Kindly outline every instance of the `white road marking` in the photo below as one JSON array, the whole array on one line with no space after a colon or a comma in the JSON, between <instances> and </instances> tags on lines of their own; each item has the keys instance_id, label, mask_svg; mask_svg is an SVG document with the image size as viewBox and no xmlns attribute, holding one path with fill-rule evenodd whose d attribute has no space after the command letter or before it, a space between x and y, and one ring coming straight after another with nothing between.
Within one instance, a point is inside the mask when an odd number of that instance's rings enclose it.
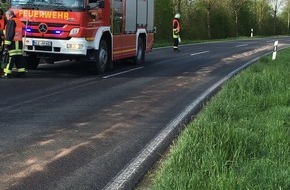
<instances>
[{"instance_id":1,"label":"white road marking","mask_svg":"<svg viewBox=\"0 0 290 190\"><path fill-rule=\"evenodd\" d=\"M276 40L269 40L265 43L271 43L275 41Z\"/></svg>"},{"instance_id":2,"label":"white road marking","mask_svg":"<svg viewBox=\"0 0 290 190\"><path fill-rule=\"evenodd\" d=\"M202 51L204 52L199 52L191 54L191 56L193 56L203 54L211 52L209 51Z\"/></svg>"},{"instance_id":3,"label":"white road marking","mask_svg":"<svg viewBox=\"0 0 290 190\"><path fill-rule=\"evenodd\" d=\"M137 70L141 69L144 67L140 67L132 69L117 73L110 75L104 76L101 78L106 79L107 79L111 77L117 76L125 73L131 72Z\"/></svg>"},{"instance_id":4,"label":"white road marking","mask_svg":"<svg viewBox=\"0 0 290 190\"><path fill-rule=\"evenodd\" d=\"M248 44L244 44L240 45L235 46L237 47L242 47L250 45Z\"/></svg>"}]
</instances>

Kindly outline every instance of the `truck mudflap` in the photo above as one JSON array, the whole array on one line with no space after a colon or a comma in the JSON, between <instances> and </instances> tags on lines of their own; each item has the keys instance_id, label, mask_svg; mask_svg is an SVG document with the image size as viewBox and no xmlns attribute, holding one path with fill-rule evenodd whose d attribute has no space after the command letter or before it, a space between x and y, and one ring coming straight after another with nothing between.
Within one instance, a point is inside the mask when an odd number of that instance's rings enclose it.
<instances>
[{"instance_id":1,"label":"truck mudflap","mask_svg":"<svg viewBox=\"0 0 290 190\"><path fill-rule=\"evenodd\" d=\"M87 55L87 50L90 48L88 42L85 38L72 38L68 40L50 39L44 39L27 37L23 39L24 49L25 52L30 53L36 52L41 53L57 54L76 55Z\"/></svg>"}]
</instances>

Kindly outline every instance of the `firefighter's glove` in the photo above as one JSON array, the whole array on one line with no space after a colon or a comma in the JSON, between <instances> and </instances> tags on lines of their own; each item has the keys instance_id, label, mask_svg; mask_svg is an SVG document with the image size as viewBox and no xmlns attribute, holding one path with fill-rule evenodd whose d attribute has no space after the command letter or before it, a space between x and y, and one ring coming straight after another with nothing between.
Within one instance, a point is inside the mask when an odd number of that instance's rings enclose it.
<instances>
[{"instance_id":1,"label":"firefighter's glove","mask_svg":"<svg viewBox=\"0 0 290 190\"><path fill-rule=\"evenodd\" d=\"M3 50L3 55L7 55L9 51L9 50L5 48L4 52Z\"/></svg>"},{"instance_id":2,"label":"firefighter's glove","mask_svg":"<svg viewBox=\"0 0 290 190\"><path fill-rule=\"evenodd\" d=\"M179 34L179 30L178 29L174 29L174 34L177 35Z\"/></svg>"}]
</instances>

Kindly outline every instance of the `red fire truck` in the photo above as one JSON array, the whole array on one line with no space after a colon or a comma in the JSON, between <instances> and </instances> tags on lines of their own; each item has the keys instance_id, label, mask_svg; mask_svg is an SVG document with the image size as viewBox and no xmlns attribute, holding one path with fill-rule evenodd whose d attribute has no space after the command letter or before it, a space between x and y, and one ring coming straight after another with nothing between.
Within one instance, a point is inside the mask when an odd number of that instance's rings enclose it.
<instances>
[{"instance_id":1,"label":"red fire truck","mask_svg":"<svg viewBox=\"0 0 290 190\"><path fill-rule=\"evenodd\" d=\"M44 61L48 63L53 63L56 61L68 59L73 60L79 60L88 63L90 71L94 73L102 73L107 69L112 69L114 61L128 58L132 59L135 64L143 61L147 52L151 51L154 40L154 0L10 0L10 7L16 15L23 23L24 32L23 36L24 48L24 52L27 57L27 67L34 70L39 65L40 61Z\"/></svg>"}]
</instances>

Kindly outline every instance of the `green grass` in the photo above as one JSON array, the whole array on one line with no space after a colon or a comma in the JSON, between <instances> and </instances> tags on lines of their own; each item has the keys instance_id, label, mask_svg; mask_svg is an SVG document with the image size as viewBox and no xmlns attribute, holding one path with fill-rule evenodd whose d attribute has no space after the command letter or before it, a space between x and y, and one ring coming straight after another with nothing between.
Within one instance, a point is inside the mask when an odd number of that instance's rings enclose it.
<instances>
[{"instance_id":1,"label":"green grass","mask_svg":"<svg viewBox=\"0 0 290 190\"><path fill-rule=\"evenodd\" d=\"M220 92L206 105L201 113L196 117L192 123L187 126L178 139L173 144L170 152L162 162L160 168L157 172L150 175L153 185L147 189L156 190L258 190L290 190L290 49L278 52L276 61L272 61L270 56L262 58L256 63L225 84Z\"/></svg>"}]
</instances>

